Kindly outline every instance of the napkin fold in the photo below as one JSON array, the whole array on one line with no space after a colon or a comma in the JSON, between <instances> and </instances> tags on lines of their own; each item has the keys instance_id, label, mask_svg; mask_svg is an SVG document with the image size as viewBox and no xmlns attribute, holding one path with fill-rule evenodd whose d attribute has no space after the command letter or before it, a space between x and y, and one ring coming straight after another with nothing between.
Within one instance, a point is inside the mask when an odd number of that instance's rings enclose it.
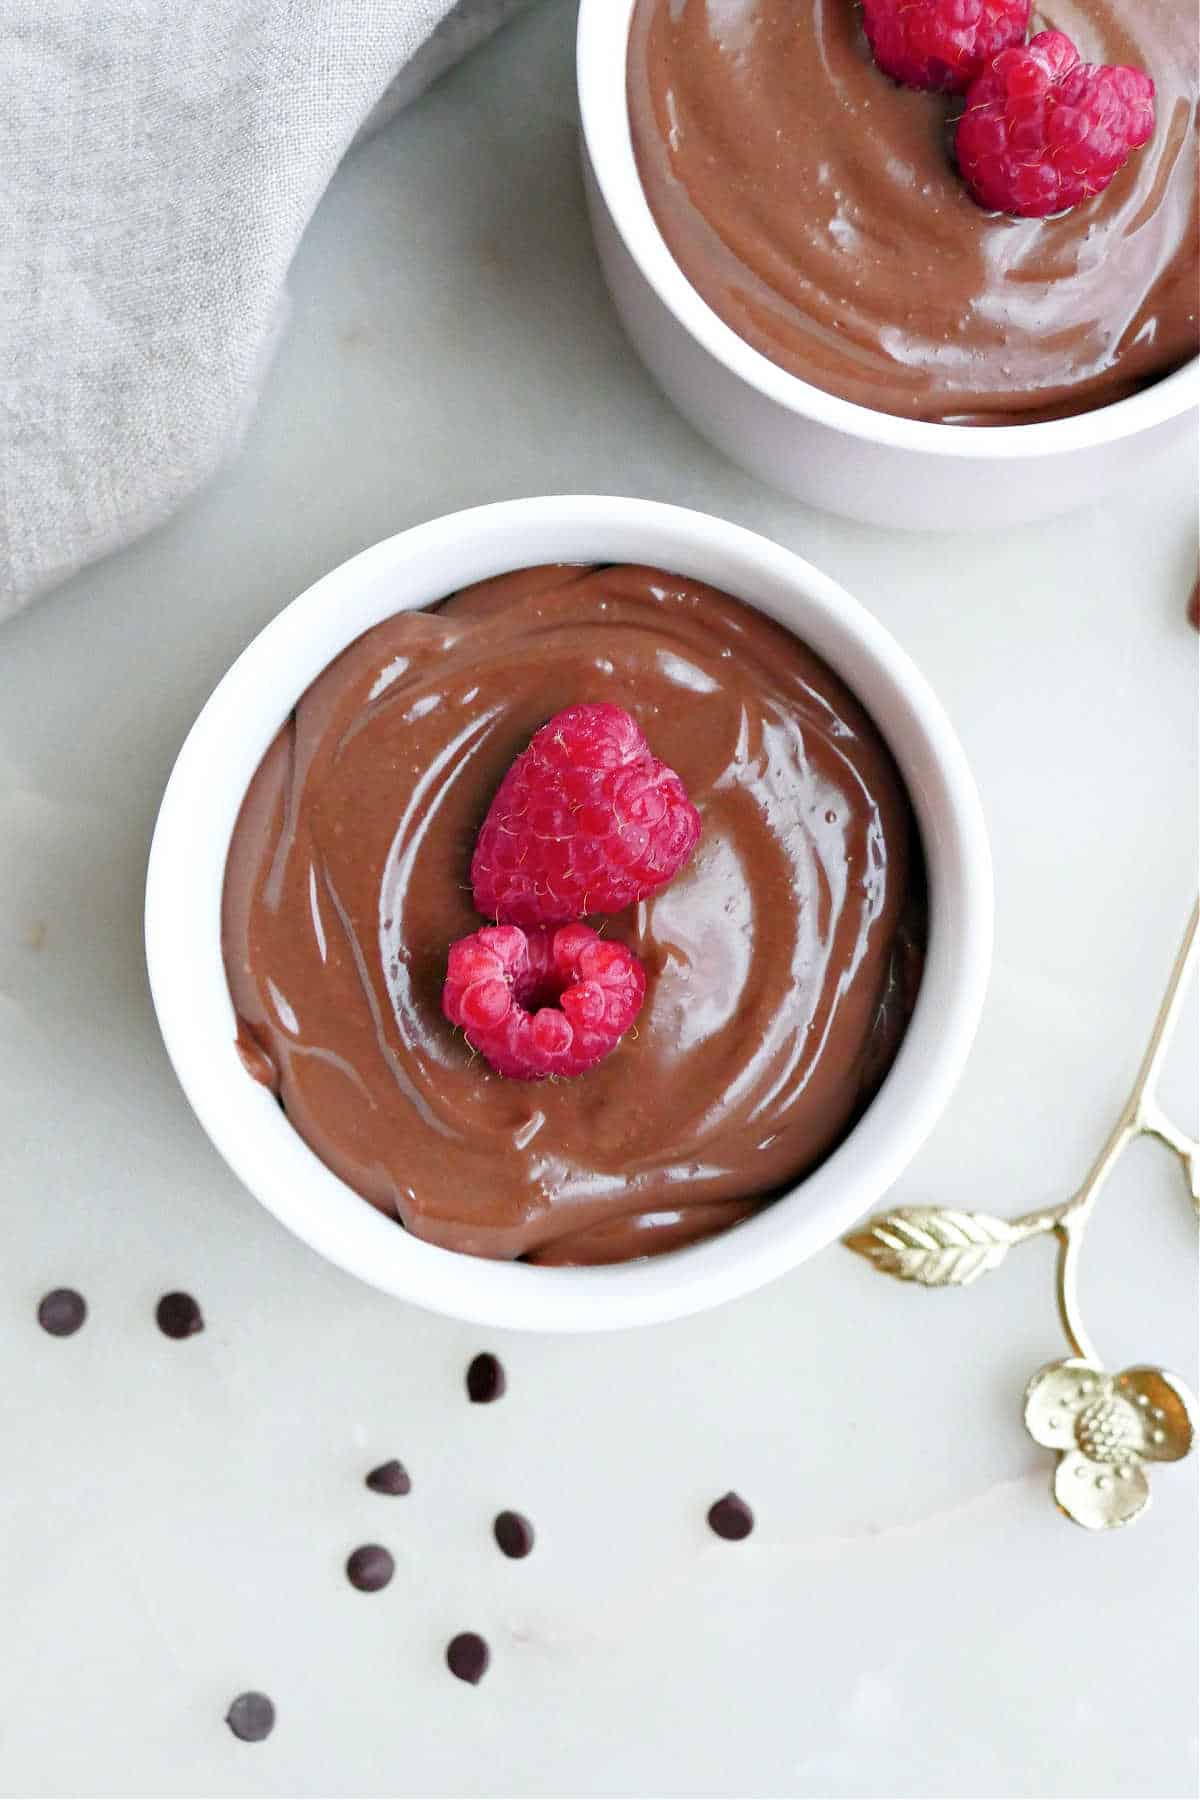
<instances>
[{"instance_id":1,"label":"napkin fold","mask_svg":"<svg viewBox=\"0 0 1200 1800\"><path fill-rule=\"evenodd\" d=\"M164 519L205 481L236 446L252 410L284 316L286 274L301 236L341 157L358 136L386 121L527 0L87 0L0 0L0 617Z\"/></svg>"}]
</instances>

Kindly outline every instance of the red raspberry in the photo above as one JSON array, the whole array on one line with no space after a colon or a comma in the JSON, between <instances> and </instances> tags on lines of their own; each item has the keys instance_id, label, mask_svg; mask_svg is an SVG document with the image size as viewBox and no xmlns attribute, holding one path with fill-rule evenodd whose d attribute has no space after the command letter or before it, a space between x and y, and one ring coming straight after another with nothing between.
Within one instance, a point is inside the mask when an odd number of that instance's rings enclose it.
<instances>
[{"instance_id":1,"label":"red raspberry","mask_svg":"<svg viewBox=\"0 0 1200 1800\"><path fill-rule=\"evenodd\" d=\"M625 945L603 940L587 925L573 924L554 930L541 928L525 931L513 925L485 927L451 946L442 1000L444 1015L464 1031L468 1041L501 1076L529 1080L551 1075L578 1076L601 1061L615 1048L640 1011L646 987L645 968Z\"/></svg>"},{"instance_id":2,"label":"red raspberry","mask_svg":"<svg viewBox=\"0 0 1200 1800\"><path fill-rule=\"evenodd\" d=\"M542 727L505 775L480 832L470 869L476 907L482 915L525 926L562 923L588 914L619 912L671 881L691 855L702 825L679 777L651 754L643 733L628 713L611 704L571 706Z\"/></svg>"},{"instance_id":3,"label":"red raspberry","mask_svg":"<svg viewBox=\"0 0 1200 1800\"><path fill-rule=\"evenodd\" d=\"M1074 43L1060 31L1036 34L1027 47L1003 51L969 89L956 136L957 160L972 197L982 208L1037 218L1066 210L1103 191L1132 151L1145 143L1155 129L1154 84L1147 74L1131 67L1083 64Z\"/></svg>"},{"instance_id":4,"label":"red raspberry","mask_svg":"<svg viewBox=\"0 0 1200 1800\"><path fill-rule=\"evenodd\" d=\"M890 76L911 88L961 94L999 52L1025 40L1032 0L863 0L865 31L876 63Z\"/></svg>"}]
</instances>

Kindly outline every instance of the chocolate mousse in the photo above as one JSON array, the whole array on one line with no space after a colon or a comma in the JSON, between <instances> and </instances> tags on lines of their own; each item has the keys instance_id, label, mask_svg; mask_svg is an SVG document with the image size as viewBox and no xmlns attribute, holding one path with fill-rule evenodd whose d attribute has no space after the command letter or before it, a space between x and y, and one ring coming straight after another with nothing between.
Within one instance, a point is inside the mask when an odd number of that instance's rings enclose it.
<instances>
[{"instance_id":1,"label":"chocolate mousse","mask_svg":"<svg viewBox=\"0 0 1200 1800\"><path fill-rule=\"evenodd\" d=\"M561 1264L621 1261L684 1245L740 1222L831 1152L871 1099L903 1037L920 975L922 864L911 810L898 772L872 721L834 673L782 626L703 584L647 567L552 567L519 571L459 593L431 612L398 614L363 635L314 681L269 749L248 790L230 846L223 904L223 949L246 1069L276 1092L290 1122L324 1162L369 1201L423 1239L460 1252ZM573 1080L518 1081L493 1073L441 1014L448 946L479 927L468 876L476 834L507 768L547 718L573 704L602 701L628 709L657 755L679 772L703 822L698 848L675 880L625 912L589 921L642 959L648 988L637 1026L605 1061Z\"/></svg>"},{"instance_id":2,"label":"chocolate mousse","mask_svg":"<svg viewBox=\"0 0 1200 1800\"><path fill-rule=\"evenodd\" d=\"M853 403L908 418L967 425L1021 423L1081 413L1127 396L1179 367L1200 349L1196 139L1197 43L1193 0L1060 0L1034 12L1030 29L1067 32L1088 62L1137 66L1152 77L1157 93L1155 131L1101 194L1065 213L1043 219L989 215L972 201L952 159L953 125L964 103L900 87L875 66L853 0L637 0L628 52L628 101L635 154L647 200L672 255L701 298L747 343L787 371Z\"/></svg>"}]
</instances>

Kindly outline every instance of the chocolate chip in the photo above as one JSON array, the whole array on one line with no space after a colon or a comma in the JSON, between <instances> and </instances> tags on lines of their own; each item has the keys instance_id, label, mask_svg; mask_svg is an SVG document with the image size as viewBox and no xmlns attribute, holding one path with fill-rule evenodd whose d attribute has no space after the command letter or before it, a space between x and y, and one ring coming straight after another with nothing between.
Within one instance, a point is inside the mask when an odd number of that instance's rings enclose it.
<instances>
[{"instance_id":1,"label":"chocolate chip","mask_svg":"<svg viewBox=\"0 0 1200 1800\"><path fill-rule=\"evenodd\" d=\"M183 1292L172 1292L163 1296L158 1303L155 1316L159 1329L168 1337L178 1341L204 1330L204 1320L198 1304L191 1295Z\"/></svg>"},{"instance_id":2,"label":"chocolate chip","mask_svg":"<svg viewBox=\"0 0 1200 1800\"><path fill-rule=\"evenodd\" d=\"M1200 578L1198 578L1192 590L1188 605L1187 614L1190 623L1200 631Z\"/></svg>"},{"instance_id":3,"label":"chocolate chip","mask_svg":"<svg viewBox=\"0 0 1200 1800\"><path fill-rule=\"evenodd\" d=\"M393 1577L395 1567L393 1555L381 1545L368 1544L358 1547L347 1560L346 1573L349 1580L356 1589L365 1592L374 1592L386 1587Z\"/></svg>"},{"instance_id":4,"label":"chocolate chip","mask_svg":"<svg viewBox=\"0 0 1200 1800\"><path fill-rule=\"evenodd\" d=\"M407 1495L411 1490L411 1480L404 1466L397 1460L393 1459L381 1464L366 1475L365 1482L369 1489L380 1494L395 1496Z\"/></svg>"},{"instance_id":5,"label":"chocolate chip","mask_svg":"<svg viewBox=\"0 0 1200 1800\"><path fill-rule=\"evenodd\" d=\"M258 1742L269 1736L275 1724L275 1709L270 1697L258 1692L248 1691L237 1696L231 1704L226 1717L226 1722L234 1736L245 1742Z\"/></svg>"},{"instance_id":6,"label":"chocolate chip","mask_svg":"<svg viewBox=\"0 0 1200 1800\"><path fill-rule=\"evenodd\" d=\"M57 1337L65 1337L73 1334L83 1325L87 1316L87 1307L83 1296L76 1291L68 1288L59 1288L51 1291L45 1295L38 1306L37 1317L39 1325L48 1333Z\"/></svg>"},{"instance_id":7,"label":"chocolate chip","mask_svg":"<svg viewBox=\"0 0 1200 1800\"><path fill-rule=\"evenodd\" d=\"M481 1680L490 1663L490 1652L485 1640L476 1633L464 1632L454 1637L447 1646L446 1661L451 1672L459 1679L474 1685Z\"/></svg>"},{"instance_id":8,"label":"chocolate chip","mask_svg":"<svg viewBox=\"0 0 1200 1800\"><path fill-rule=\"evenodd\" d=\"M534 1530L529 1520L519 1513L506 1510L498 1514L494 1521L493 1529L496 1542L506 1557L517 1559L525 1558L534 1546Z\"/></svg>"},{"instance_id":9,"label":"chocolate chip","mask_svg":"<svg viewBox=\"0 0 1200 1800\"><path fill-rule=\"evenodd\" d=\"M490 1353L481 1353L472 1360L467 1372L466 1383L469 1400L475 1403L489 1403L501 1397L506 1389L506 1379L504 1370L499 1360Z\"/></svg>"},{"instance_id":10,"label":"chocolate chip","mask_svg":"<svg viewBox=\"0 0 1200 1800\"><path fill-rule=\"evenodd\" d=\"M754 1517L750 1508L742 1498L731 1491L715 1502L708 1511L707 1518L708 1523L715 1534L725 1539L734 1541L746 1538L754 1528Z\"/></svg>"}]
</instances>

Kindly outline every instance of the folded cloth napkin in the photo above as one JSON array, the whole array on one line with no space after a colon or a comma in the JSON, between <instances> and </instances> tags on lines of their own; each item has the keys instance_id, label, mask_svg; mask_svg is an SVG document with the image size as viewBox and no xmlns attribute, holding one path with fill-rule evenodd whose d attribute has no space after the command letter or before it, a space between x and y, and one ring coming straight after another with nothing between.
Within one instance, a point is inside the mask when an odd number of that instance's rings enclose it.
<instances>
[{"instance_id":1,"label":"folded cloth napkin","mask_svg":"<svg viewBox=\"0 0 1200 1800\"><path fill-rule=\"evenodd\" d=\"M285 276L301 235L338 162L359 133L385 120L525 2L512 0L0 0L0 616L163 519L206 480L240 440L282 320Z\"/></svg>"}]
</instances>

